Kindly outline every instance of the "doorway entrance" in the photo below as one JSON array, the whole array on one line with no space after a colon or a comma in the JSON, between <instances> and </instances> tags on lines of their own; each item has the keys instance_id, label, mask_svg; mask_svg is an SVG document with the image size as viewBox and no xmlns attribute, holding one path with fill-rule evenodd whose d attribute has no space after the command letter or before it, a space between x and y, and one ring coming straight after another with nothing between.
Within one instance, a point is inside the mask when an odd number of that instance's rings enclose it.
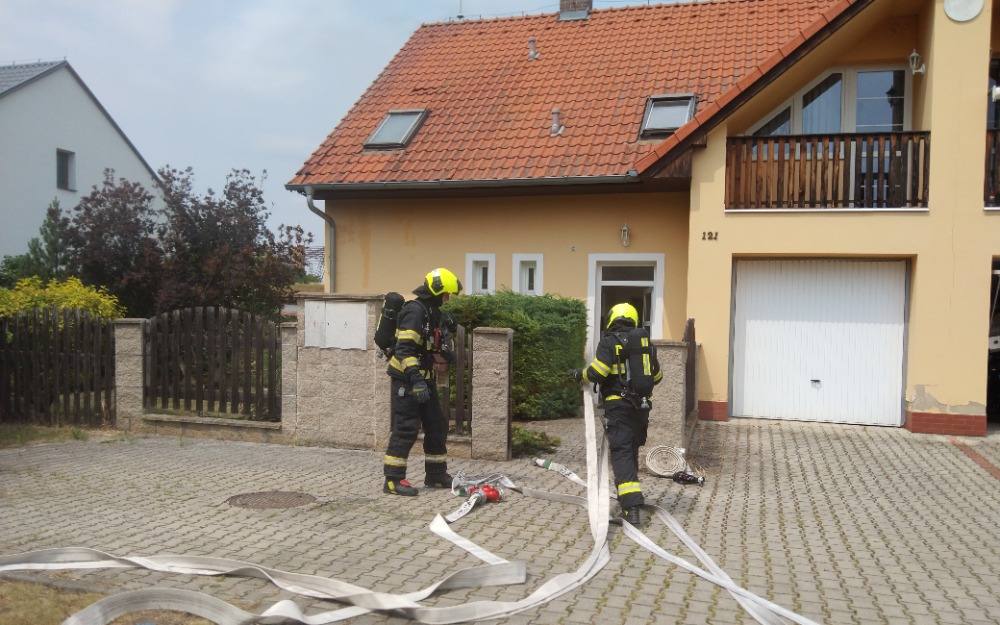
<instances>
[{"instance_id":1,"label":"doorway entrance","mask_svg":"<svg viewBox=\"0 0 1000 625\"><path fill-rule=\"evenodd\" d=\"M592 321L588 333L590 350L594 349L607 326L609 309L617 303L629 303L637 309L641 324L649 329L651 338L662 338L663 297L662 293L663 275L663 254L611 254L606 255L591 255L590 279L588 303Z\"/></svg>"}]
</instances>

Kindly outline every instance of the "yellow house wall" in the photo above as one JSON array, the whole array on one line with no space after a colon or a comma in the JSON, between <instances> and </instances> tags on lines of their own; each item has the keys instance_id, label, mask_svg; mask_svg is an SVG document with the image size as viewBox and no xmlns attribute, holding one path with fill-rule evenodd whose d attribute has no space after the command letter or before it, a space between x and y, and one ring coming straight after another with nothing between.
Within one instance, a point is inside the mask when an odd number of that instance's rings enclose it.
<instances>
[{"instance_id":1,"label":"yellow house wall","mask_svg":"<svg viewBox=\"0 0 1000 625\"><path fill-rule=\"evenodd\" d=\"M691 198L688 290L688 315L695 318L703 351L700 359L699 400L728 401L731 283L734 258L745 256L846 257L899 257L911 259L911 272L905 394L909 410L981 415L985 412L988 315L991 259L1000 254L1000 214L985 211L983 201L986 98L991 22L989 5L977 19L961 25L945 17L942 0L927 0L927 8L909 20L909 40L896 46L895 52L909 54L915 40L922 45L928 73L920 93L919 123L931 131L929 211L916 213L812 213L724 213L726 127L714 129L705 148L694 159ZM823 45L798 67L730 118L729 134L737 134L825 67L841 64L846 50L857 44L867 25L884 21L890 2L878 2ZM701 241L704 231L718 231L718 241Z\"/></svg>"},{"instance_id":2,"label":"yellow house wall","mask_svg":"<svg viewBox=\"0 0 1000 625\"><path fill-rule=\"evenodd\" d=\"M588 255L595 253L664 253L664 311L662 329L664 339L682 338L686 307L688 200L687 193L645 193L450 199L336 200L326 201L326 209L337 221L336 291L347 293L383 293L392 290L407 294L421 282L425 273L436 266L448 267L465 280L465 257L467 253L496 254L496 288L511 287L513 253L543 254L543 284L545 292L586 300L588 287ZM621 244L620 229L626 222L631 230L631 245L626 248Z\"/></svg>"}]
</instances>

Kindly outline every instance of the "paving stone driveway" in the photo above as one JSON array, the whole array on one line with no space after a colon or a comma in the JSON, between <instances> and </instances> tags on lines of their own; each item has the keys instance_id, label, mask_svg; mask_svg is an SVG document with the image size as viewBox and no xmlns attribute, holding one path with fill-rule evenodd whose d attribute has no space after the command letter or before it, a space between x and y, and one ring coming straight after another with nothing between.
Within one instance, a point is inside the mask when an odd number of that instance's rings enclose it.
<instances>
[{"instance_id":1,"label":"paving stone driveway","mask_svg":"<svg viewBox=\"0 0 1000 625\"><path fill-rule=\"evenodd\" d=\"M693 536L739 584L818 621L828 623L1000 623L1000 482L944 437L911 434L899 429L738 420L699 424L697 464L709 478L703 489L644 476L643 487L655 502L672 510ZM286 570L334 576L379 590L401 592L420 588L456 568L478 562L425 529L434 512L452 510L460 500L444 492L425 492L415 500L380 495L380 455L366 452L173 438L143 438L117 442L74 442L0 451L0 554L60 546L87 546L125 555L176 553L232 557ZM509 623L751 623L728 594L647 554L611 528L612 562L588 585L540 608L502 621ZM529 585L453 593L431 600L439 606L474 598L517 599L551 574L573 569L588 553L589 539L583 510L514 495L507 502L479 509L456 526L460 532L506 558L528 561ZM257 580L177 576L145 571L95 571L36 574L41 578L104 592L158 585L202 590L255 611L289 595ZM456 461L452 466L475 474L498 470L537 488L577 493L578 489L560 477L519 460L507 463ZM317 503L290 510L245 510L224 504L231 495L260 490L298 490L317 496ZM583 469L581 420L532 425L562 435L565 443L554 458ZM983 439L961 441L993 463L1000 462L1000 433ZM694 560L664 528L654 523L647 532L666 549ZM403 623L403 618L368 614L354 622ZM298 598L309 612L331 609L331 604Z\"/></svg>"}]
</instances>

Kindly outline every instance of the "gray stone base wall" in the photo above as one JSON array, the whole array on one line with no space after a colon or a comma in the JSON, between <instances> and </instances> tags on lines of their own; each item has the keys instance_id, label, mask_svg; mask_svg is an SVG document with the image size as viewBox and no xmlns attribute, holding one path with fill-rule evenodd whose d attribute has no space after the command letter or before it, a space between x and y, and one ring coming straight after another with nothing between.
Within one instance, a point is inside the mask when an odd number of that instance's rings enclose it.
<instances>
[{"instance_id":1,"label":"gray stone base wall","mask_svg":"<svg viewBox=\"0 0 1000 625\"><path fill-rule=\"evenodd\" d=\"M685 373L687 357L687 346L684 342L664 341L654 341L663 379L655 388L652 398L653 407L650 416L647 443L640 451L640 463L643 467L645 455L650 448L660 445L667 445L686 448L689 439L687 426Z\"/></svg>"},{"instance_id":2,"label":"gray stone base wall","mask_svg":"<svg viewBox=\"0 0 1000 625\"><path fill-rule=\"evenodd\" d=\"M244 421L233 419L192 417L154 414L148 413L142 419L134 420L132 426L132 433L150 434L183 438L209 438L221 440L267 443L292 443L282 431L280 423Z\"/></svg>"},{"instance_id":3,"label":"gray stone base wall","mask_svg":"<svg viewBox=\"0 0 1000 625\"><path fill-rule=\"evenodd\" d=\"M387 363L372 340L381 310L382 296L327 295L316 298L326 301L367 302L368 336L366 349L347 349L308 347L304 345L305 321L301 311L297 323L283 328L283 392L282 431L289 441L302 444L320 444L351 448L382 450L387 445L390 432L390 379L386 373ZM468 457L506 459L510 456L509 393L511 342L512 330L477 329L474 338L473 389L473 437L449 437L449 456ZM420 442L414 448L414 456L421 454Z\"/></svg>"},{"instance_id":4,"label":"gray stone base wall","mask_svg":"<svg viewBox=\"0 0 1000 625\"><path fill-rule=\"evenodd\" d=\"M294 439L322 442L350 448L373 448L375 441L375 403L374 390L376 377L379 373L385 378L384 372L376 372L375 353L370 350L344 350L301 347L298 354L297 405L295 425L289 433Z\"/></svg>"}]
</instances>

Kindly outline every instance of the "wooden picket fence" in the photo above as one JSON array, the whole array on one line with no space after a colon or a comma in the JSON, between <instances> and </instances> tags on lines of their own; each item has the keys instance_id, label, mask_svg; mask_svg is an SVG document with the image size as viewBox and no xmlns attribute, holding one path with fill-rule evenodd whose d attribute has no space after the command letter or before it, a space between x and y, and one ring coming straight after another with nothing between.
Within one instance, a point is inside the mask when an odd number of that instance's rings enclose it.
<instances>
[{"instance_id":1,"label":"wooden picket fence","mask_svg":"<svg viewBox=\"0 0 1000 625\"><path fill-rule=\"evenodd\" d=\"M438 393L442 411L446 421L453 424L453 432L457 434L471 434L471 408L472 355L471 334L462 326L458 326L454 339L455 361L450 370L449 375L438 377Z\"/></svg>"},{"instance_id":2,"label":"wooden picket fence","mask_svg":"<svg viewBox=\"0 0 1000 625\"><path fill-rule=\"evenodd\" d=\"M207 416L233 417L266 421L280 421L280 333L277 323L244 311L218 307L200 307L166 312L149 319L144 328L144 343L146 366L144 405L147 411L171 411Z\"/></svg>"},{"instance_id":3,"label":"wooden picket fence","mask_svg":"<svg viewBox=\"0 0 1000 625\"><path fill-rule=\"evenodd\" d=\"M114 422L114 338L112 322L98 318L85 311L74 309L37 309L31 312L0 318L0 421L52 425L83 425L96 427Z\"/></svg>"},{"instance_id":4,"label":"wooden picket fence","mask_svg":"<svg viewBox=\"0 0 1000 625\"><path fill-rule=\"evenodd\" d=\"M697 387L696 383L697 377L697 344L695 328L695 319L689 318L686 323L684 332L683 341L687 347L687 354L685 374L685 395L686 401L685 412L685 416L689 416L695 408L697 403Z\"/></svg>"}]
</instances>

